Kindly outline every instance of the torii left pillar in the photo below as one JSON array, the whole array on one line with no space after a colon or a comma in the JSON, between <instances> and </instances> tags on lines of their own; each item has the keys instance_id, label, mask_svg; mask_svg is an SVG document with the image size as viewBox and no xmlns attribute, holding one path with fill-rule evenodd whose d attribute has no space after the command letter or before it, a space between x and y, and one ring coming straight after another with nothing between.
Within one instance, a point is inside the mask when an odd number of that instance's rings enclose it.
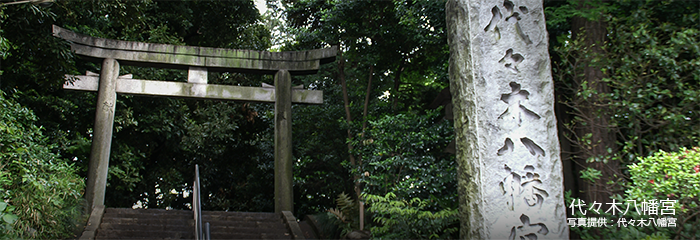
<instances>
[{"instance_id":1,"label":"torii left pillar","mask_svg":"<svg viewBox=\"0 0 700 240\"><path fill-rule=\"evenodd\" d=\"M114 59L108 58L103 60L99 83L95 120L93 132L90 158L88 170L88 179L86 191L86 195L89 209L99 206L104 205L110 153L115 109L116 103L116 84L119 73L119 63Z\"/></svg>"}]
</instances>

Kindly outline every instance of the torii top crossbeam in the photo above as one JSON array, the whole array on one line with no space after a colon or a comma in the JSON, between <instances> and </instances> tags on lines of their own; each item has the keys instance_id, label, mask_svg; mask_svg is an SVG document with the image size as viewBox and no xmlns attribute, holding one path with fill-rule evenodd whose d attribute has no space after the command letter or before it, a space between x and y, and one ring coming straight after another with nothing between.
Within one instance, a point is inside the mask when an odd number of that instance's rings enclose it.
<instances>
[{"instance_id":1,"label":"torii top crossbeam","mask_svg":"<svg viewBox=\"0 0 700 240\"><path fill-rule=\"evenodd\" d=\"M242 72L266 74L275 74L280 70L288 71L292 75L315 74L322 64L334 61L337 51L337 45L330 48L301 51L273 52L160 44L116 40L92 37L76 33L54 25L52 29L53 35L71 42L71 48L76 54L97 59L116 59L121 64L141 66L153 66L167 68L180 68L189 69L188 83L165 81L159 81L132 79L125 77L120 77L116 84L116 92L122 94L198 98L224 100L234 100L258 102L275 102L275 89L271 87L253 87L207 84L207 70L219 71ZM292 103L321 104L323 100L323 91L294 88L291 92ZM91 74L72 76L76 81L64 85L65 89L93 91L98 91L98 76Z\"/></svg>"},{"instance_id":2,"label":"torii top crossbeam","mask_svg":"<svg viewBox=\"0 0 700 240\"><path fill-rule=\"evenodd\" d=\"M213 70L239 72L254 72L266 74L274 74L281 69L287 70L293 75L315 74L322 64L334 61L338 50L336 45L330 48L301 51L277 52L188 46L146 43L99 38L84 35L53 25L53 35L71 42L71 47L75 54L102 59L113 58L125 64L142 65L163 65L168 68L186 68L191 66L208 68Z\"/></svg>"}]
</instances>

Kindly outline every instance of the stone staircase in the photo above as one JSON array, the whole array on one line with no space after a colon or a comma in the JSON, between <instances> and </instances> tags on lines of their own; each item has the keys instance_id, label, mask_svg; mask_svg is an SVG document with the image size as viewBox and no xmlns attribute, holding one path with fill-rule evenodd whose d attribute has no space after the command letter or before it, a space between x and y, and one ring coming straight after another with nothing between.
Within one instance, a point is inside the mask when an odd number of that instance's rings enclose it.
<instances>
[{"instance_id":1,"label":"stone staircase","mask_svg":"<svg viewBox=\"0 0 700 240\"><path fill-rule=\"evenodd\" d=\"M141 209L119 208L105 208L104 210L96 209L91 216L85 231L80 239L194 239L194 227L193 212L185 210ZM295 235L297 239L303 239L305 234L300 234L299 227L291 214L238 212L202 211L202 217L203 223L210 222L211 239L293 239Z\"/></svg>"},{"instance_id":2,"label":"stone staircase","mask_svg":"<svg viewBox=\"0 0 700 240\"><path fill-rule=\"evenodd\" d=\"M283 220L279 214L271 213L259 213L239 212L235 213L212 211L203 211L202 219L204 223L210 222L211 239L290 239L292 238Z\"/></svg>"}]
</instances>

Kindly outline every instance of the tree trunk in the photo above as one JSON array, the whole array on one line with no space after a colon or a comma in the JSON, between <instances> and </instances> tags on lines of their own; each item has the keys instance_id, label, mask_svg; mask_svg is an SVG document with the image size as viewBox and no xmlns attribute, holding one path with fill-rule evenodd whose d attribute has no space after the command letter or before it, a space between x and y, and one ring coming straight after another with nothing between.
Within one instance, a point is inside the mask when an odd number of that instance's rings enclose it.
<instances>
[{"instance_id":1,"label":"tree trunk","mask_svg":"<svg viewBox=\"0 0 700 240\"><path fill-rule=\"evenodd\" d=\"M344 71L344 65L345 61L341 55L338 59L338 70L339 78L341 82L345 113L346 113L346 122L351 125L352 119L351 113L349 107L349 100L346 81ZM354 175L353 176L354 189L357 199L359 199L361 192L358 180L360 176ZM354 149L351 143L348 143L349 159L353 167L357 167L358 165L355 157L352 153L353 149ZM347 129L347 135L348 139L352 139L352 134L351 129Z\"/></svg>"},{"instance_id":2,"label":"tree trunk","mask_svg":"<svg viewBox=\"0 0 700 240\"><path fill-rule=\"evenodd\" d=\"M581 197L588 203L603 203L610 202L610 198L614 193L614 189L606 183L618 181L614 175L618 174L619 162L610 159L616 148L616 136L610 128L607 108L602 98L611 91L609 86L601 80L605 77L599 66L595 66L591 59L581 59L583 68L583 79L576 81L580 83L586 82L589 88L595 90L598 94L591 97L576 96L574 102L579 103L578 111L582 121L577 123L574 130L579 138L578 145L580 154L578 158L580 170L591 168L601 171L601 177L593 183L585 180L579 181L579 188L582 192ZM585 46L590 47L589 51L594 56L603 56L604 52L602 46L606 40L607 26L603 20L594 21L576 16L572 21L572 31L574 38L583 39ZM583 2L581 8L591 8L588 2ZM581 138L590 134L590 145L586 140ZM602 159L609 159L605 164ZM588 162L593 159L597 159L597 161Z\"/></svg>"},{"instance_id":3,"label":"tree trunk","mask_svg":"<svg viewBox=\"0 0 700 240\"><path fill-rule=\"evenodd\" d=\"M368 106L371 93L371 89L373 72L373 66L370 66L370 69L368 82L365 99L363 113L363 115L362 136L364 137L364 135L367 124Z\"/></svg>"},{"instance_id":4,"label":"tree trunk","mask_svg":"<svg viewBox=\"0 0 700 240\"><path fill-rule=\"evenodd\" d=\"M347 88L347 84L344 73L344 61L341 56L339 59L338 71L341 82L344 105L346 116L346 120L349 125L353 121L349 107L349 100ZM360 230L363 230L364 226L364 203L360 200L361 198L362 187L359 181L359 177L356 173L353 177L354 189L357 201L360 207L359 211L360 219ZM370 70L363 111L362 137L364 137L367 121L369 99L371 94L371 89L373 70L373 66L370 66ZM354 148L351 143L348 143L349 156L352 166L356 168L362 166L362 155L356 157L352 153ZM348 136L348 139L352 139L352 133L349 128L347 132Z\"/></svg>"}]
</instances>

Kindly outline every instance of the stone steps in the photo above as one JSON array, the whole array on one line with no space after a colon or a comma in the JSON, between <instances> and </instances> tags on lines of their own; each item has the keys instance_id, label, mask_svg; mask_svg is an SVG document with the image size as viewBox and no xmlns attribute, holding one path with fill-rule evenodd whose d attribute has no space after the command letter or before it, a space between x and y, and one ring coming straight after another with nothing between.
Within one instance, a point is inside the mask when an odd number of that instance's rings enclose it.
<instances>
[{"instance_id":1,"label":"stone steps","mask_svg":"<svg viewBox=\"0 0 700 240\"><path fill-rule=\"evenodd\" d=\"M194 223L192 211L182 210L144 209L114 208L106 208L99 226L95 235L95 239L194 239ZM202 211L202 217L203 223L210 222L211 239L291 239L292 237L281 215L273 213L227 212L217 211Z\"/></svg>"}]
</instances>

